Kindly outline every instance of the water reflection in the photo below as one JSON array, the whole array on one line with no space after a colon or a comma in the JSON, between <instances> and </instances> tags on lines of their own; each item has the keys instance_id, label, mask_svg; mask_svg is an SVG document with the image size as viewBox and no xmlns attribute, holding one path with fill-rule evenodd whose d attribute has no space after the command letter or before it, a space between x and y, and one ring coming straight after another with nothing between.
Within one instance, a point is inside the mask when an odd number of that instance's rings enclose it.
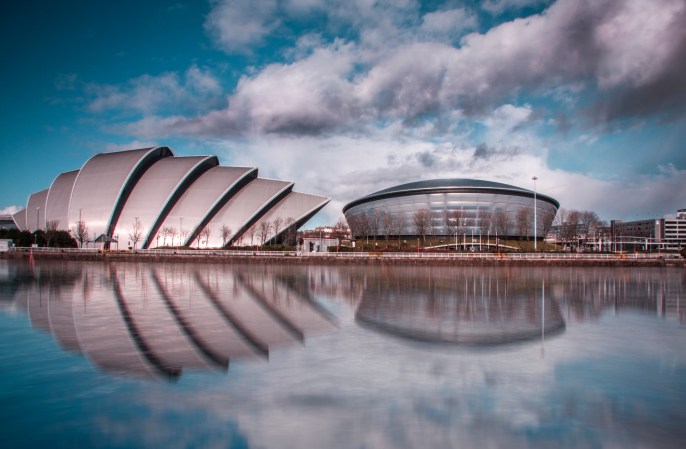
<instances>
[{"instance_id":1,"label":"water reflection","mask_svg":"<svg viewBox=\"0 0 686 449\"><path fill-rule=\"evenodd\" d=\"M11 292L13 300L3 308L27 312L33 327L50 332L63 348L82 354L102 369L122 374L173 379L178 378L184 370L227 370L230 360L268 358L270 348L302 343L306 333L331 331L335 329L335 319L310 297L297 292L278 277L270 273L247 271L214 266L191 267L179 265L116 264L103 265L42 263L37 265L15 264L8 276L14 282L3 282L5 295Z\"/></svg>"},{"instance_id":2,"label":"water reflection","mask_svg":"<svg viewBox=\"0 0 686 449\"><path fill-rule=\"evenodd\" d=\"M537 289L528 284L509 279L505 273L494 273L490 276L475 272L467 272L457 276L427 276L414 270L401 270L373 280L368 283L356 312L356 319L359 324L392 335L416 341L450 343L473 346L496 345L543 338L561 333L566 327L558 302L545 293L545 281L541 281Z\"/></svg>"}]
</instances>

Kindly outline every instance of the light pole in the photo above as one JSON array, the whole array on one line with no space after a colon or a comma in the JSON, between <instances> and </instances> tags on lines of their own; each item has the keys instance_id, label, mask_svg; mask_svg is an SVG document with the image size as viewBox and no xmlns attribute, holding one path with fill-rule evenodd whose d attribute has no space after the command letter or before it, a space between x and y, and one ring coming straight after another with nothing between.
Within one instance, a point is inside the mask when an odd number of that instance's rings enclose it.
<instances>
[{"instance_id":1,"label":"light pole","mask_svg":"<svg viewBox=\"0 0 686 449\"><path fill-rule=\"evenodd\" d=\"M39 229L39 207L36 207L36 228L34 236L34 242L37 248L37 233Z\"/></svg>"},{"instance_id":2,"label":"light pole","mask_svg":"<svg viewBox=\"0 0 686 449\"><path fill-rule=\"evenodd\" d=\"M538 251L537 250L537 211L536 190L536 180L539 179L535 176L531 178L534 182L534 252Z\"/></svg>"},{"instance_id":3,"label":"light pole","mask_svg":"<svg viewBox=\"0 0 686 449\"><path fill-rule=\"evenodd\" d=\"M181 239L183 238L182 223L183 218L181 217L179 217L180 224L179 233L179 248L181 245ZM178 247L177 250L179 249Z\"/></svg>"}]
</instances>

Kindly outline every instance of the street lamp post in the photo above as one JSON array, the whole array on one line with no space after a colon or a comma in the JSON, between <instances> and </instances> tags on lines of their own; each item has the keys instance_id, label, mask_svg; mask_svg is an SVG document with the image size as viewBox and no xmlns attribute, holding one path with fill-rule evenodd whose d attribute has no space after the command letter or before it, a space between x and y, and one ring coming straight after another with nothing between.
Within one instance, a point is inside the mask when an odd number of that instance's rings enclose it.
<instances>
[{"instance_id":1,"label":"street lamp post","mask_svg":"<svg viewBox=\"0 0 686 449\"><path fill-rule=\"evenodd\" d=\"M531 178L534 182L534 250L536 253L537 249L537 211L536 190L536 180L539 179L535 176Z\"/></svg>"},{"instance_id":2,"label":"street lamp post","mask_svg":"<svg viewBox=\"0 0 686 449\"><path fill-rule=\"evenodd\" d=\"M38 207L36 207L36 229L34 235L34 243L37 247L37 233L39 229L39 212L40 208Z\"/></svg>"},{"instance_id":3,"label":"street lamp post","mask_svg":"<svg viewBox=\"0 0 686 449\"><path fill-rule=\"evenodd\" d=\"M181 217L179 217L180 224L179 233L179 245L177 248L177 250L180 249L182 236L183 236L182 226L182 222L183 218Z\"/></svg>"}]
</instances>

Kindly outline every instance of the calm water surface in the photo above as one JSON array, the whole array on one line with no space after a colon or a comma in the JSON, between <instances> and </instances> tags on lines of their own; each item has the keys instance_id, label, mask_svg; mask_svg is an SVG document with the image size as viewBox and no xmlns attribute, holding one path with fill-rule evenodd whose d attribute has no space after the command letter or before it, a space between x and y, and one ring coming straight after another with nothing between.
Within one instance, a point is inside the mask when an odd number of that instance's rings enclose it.
<instances>
[{"instance_id":1,"label":"calm water surface","mask_svg":"<svg viewBox=\"0 0 686 449\"><path fill-rule=\"evenodd\" d=\"M685 448L686 442L686 275L684 269L341 267L175 264L23 263L0 260L0 447L216 448Z\"/></svg>"}]
</instances>

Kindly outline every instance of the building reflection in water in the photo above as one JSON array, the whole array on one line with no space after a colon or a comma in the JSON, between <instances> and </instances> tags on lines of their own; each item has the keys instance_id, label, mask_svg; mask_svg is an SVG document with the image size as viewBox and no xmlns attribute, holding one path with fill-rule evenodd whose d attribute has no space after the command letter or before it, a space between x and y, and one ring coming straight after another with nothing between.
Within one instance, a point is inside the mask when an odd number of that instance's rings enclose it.
<instances>
[{"instance_id":1,"label":"building reflection in water","mask_svg":"<svg viewBox=\"0 0 686 449\"><path fill-rule=\"evenodd\" d=\"M127 374L177 379L184 370L226 370L232 359L267 359L270 351L278 346L300 344L309 334L335 331L337 321L314 297L323 297L330 301L347 303L356 313L356 322L389 335L423 341L482 346L545 338L560 334L572 322L598 319L603 313L643 312L686 322L686 313L681 304L686 277L684 270L658 269L489 267L408 267L246 265L109 263L103 264L42 262L34 264L0 261L0 308L7 313L27 313L33 326L51 333L63 348L82 354L104 370Z\"/></svg>"},{"instance_id":2,"label":"building reflection in water","mask_svg":"<svg viewBox=\"0 0 686 449\"><path fill-rule=\"evenodd\" d=\"M489 275L481 271L463 271L444 276L437 272L431 275L410 269L401 269L377 278L369 279L356 313L356 320L360 325L395 336L417 341L448 343L472 346L497 345L530 340L538 340L561 333L566 327L558 302L545 293L545 281L539 279L537 285L510 278L507 272L493 272Z\"/></svg>"},{"instance_id":3,"label":"building reflection in water","mask_svg":"<svg viewBox=\"0 0 686 449\"><path fill-rule=\"evenodd\" d=\"M270 348L303 343L306 334L335 331L336 325L334 317L308 295L292 288L279 275L210 265L200 266L136 264L66 264L42 263L35 266L21 265L14 267L12 288L13 308L27 312L33 326L49 332L65 349L82 354L99 367L107 371L130 375L175 379L185 370L227 370L231 359L268 359Z\"/></svg>"}]
</instances>

